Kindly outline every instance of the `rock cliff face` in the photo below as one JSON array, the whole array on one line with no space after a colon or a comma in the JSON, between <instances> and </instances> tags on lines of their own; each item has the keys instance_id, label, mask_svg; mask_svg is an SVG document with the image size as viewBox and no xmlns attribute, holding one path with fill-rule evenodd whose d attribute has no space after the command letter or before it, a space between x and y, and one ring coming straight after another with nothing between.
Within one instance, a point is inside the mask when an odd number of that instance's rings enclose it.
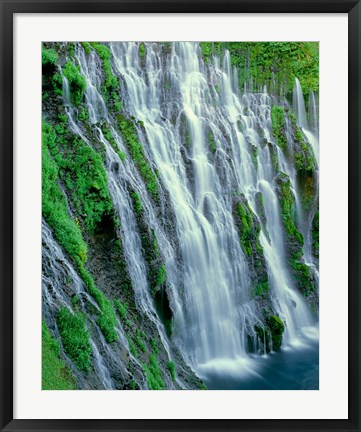
<instances>
[{"instance_id":1,"label":"rock cliff face","mask_svg":"<svg viewBox=\"0 0 361 432\"><path fill-rule=\"evenodd\" d=\"M198 367L221 358L233 359L278 350L315 319L318 308L318 167L314 133L301 126L282 90L276 86L273 93L242 90L237 80L237 56L244 56L244 47L224 46L211 53L207 44L175 43L50 43L44 45L42 56L43 90L42 190L43 208L43 388L118 389L205 389Z\"/></svg>"}]
</instances>

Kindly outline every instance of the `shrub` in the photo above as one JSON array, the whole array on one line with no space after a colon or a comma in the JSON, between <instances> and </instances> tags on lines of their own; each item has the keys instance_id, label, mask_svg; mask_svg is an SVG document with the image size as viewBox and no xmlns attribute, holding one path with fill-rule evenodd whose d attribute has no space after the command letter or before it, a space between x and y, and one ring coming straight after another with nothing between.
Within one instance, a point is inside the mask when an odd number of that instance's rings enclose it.
<instances>
[{"instance_id":1,"label":"shrub","mask_svg":"<svg viewBox=\"0 0 361 432\"><path fill-rule=\"evenodd\" d=\"M76 389L76 385L74 377L64 361L60 357L60 350L59 343L53 339L44 321L42 324L42 390L72 390Z\"/></svg>"},{"instance_id":2,"label":"shrub","mask_svg":"<svg viewBox=\"0 0 361 432\"><path fill-rule=\"evenodd\" d=\"M142 146L138 138L136 129L133 122L125 118L124 116L118 115L118 127L124 138L129 150L129 152L137 168L145 182L148 191L151 195L155 201L159 202L158 189L158 185L157 180L155 175L152 171L148 162L145 157Z\"/></svg>"},{"instance_id":3,"label":"shrub","mask_svg":"<svg viewBox=\"0 0 361 432\"><path fill-rule=\"evenodd\" d=\"M82 102L86 88L86 81L84 77L80 72L80 67L76 66L70 61L68 61L63 68L63 74L68 79L71 96L71 100L74 105L77 106Z\"/></svg>"},{"instance_id":4,"label":"shrub","mask_svg":"<svg viewBox=\"0 0 361 432\"><path fill-rule=\"evenodd\" d=\"M57 321L60 334L62 339L62 343L65 351L73 361L79 370L89 371L91 363L91 346L89 340L89 334L85 326L86 321L84 316L77 313L73 314L64 306L59 312L57 316Z\"/></svg>"},{"instance_id":5,"label":"shrub","mask_svg":"<svg viewBox=\"0 0 361 432\"><path fill-rule=\"evenodd\" d=\"M172 361L168 361L167 366L168 371L169 371L173 382L175 382L175 363Z\"/></svg>"},{"instance_id":6,"label":"shrub","mask_svg":"<svg viewBox=\"0 0 361 432\"><path fill-rule=\"evenodd\" d=\"M58 54L52 49L47 49L43 47L42 50L42 65L44 66L51 65L55 65L58 59Z\"/></svg>"},{"instance_id":7,"label":"shrub","mask_svg":"<svg viewBox=\"0 0 361 432\"><path fill-rule=\"evenodd\" d=\"M143 363L143 368L145 372L148 386L150 390L164 390L165 386L163 378L158 363L157 356L153 354L149 354L149 362L147 365Z\"/></svg>"},{"instance_id":8,"label":"shrub","mask_svg":"<svg viewBox=\"0 0 361 432\"><path fill-rule=\"evenodd\" d=\"M287 139L285 133L285 125L284 108L279 106L273 106L271 111L271 115L273 132L277 144L280 148L285 149L287 145Z\"/></svg>"}]
</instances>

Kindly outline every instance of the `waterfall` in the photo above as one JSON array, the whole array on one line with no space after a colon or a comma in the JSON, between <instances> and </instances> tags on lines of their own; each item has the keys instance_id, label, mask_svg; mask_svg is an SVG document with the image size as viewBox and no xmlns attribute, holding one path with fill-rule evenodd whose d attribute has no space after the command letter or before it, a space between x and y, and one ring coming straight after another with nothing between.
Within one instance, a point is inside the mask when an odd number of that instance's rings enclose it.
<instances>
[{"instance_id":1,"label":"waterfall","mask_svg":"<svg viewBox=\"0 0 361 432\"><path fill-rule=\"evenodd\" d=\"M305 106L303 94L302 90L301 85L297 77L295 79L295 84L293 92L293 109L296 115L297 120L300 127L307 129L308 129L308 126Z\"/></svg>"},{"instance_id":2,"label":"waterfall","mask_svg":"<svg viewBox=\"0 0 361 432\"><path fill-rule=\"evenodd\" d=\"M272 148L276 155L281 171L289 178L297 215L297 227L305 239L302 259L316 274L318 265L312 254L312 223L316 199L311 212L304 214L294 165L275 143L271 113L272 106L284 104L289 109L287 102L269 94L266 86L261 86L258 93L251 93L252 80L240 91L238 69L233 66L227 49L219 58L215 54L208 63L203 62L199 43L173 42L165 56L160 43L144 43L144 56L139 54L139 43L127 42L121 43L111 42L110 47L112 72L120 81L119 95L122 101L122 114L133 119L142 149L159 184L159 203L153 199L117 125L116 114L111 112L104 97L101 61L94 49L86 54L81 44L76 44L74 58L86 82L85 103L89 112L89 127L104 151L104 163L108 177L108 187L120 225L118 229L137 308L156 328L168 359L178 351L188 366L203 378L210 371L245 373L252 371L252 354L265 355L267 342L263 303L252 294L254 282L260 275L254 263L242 246L240 229L235 220L235 206L242 202L259 226L259 245L265 264L263 271L269 283L269 307L285 325L283 346L295 347L304 342L315 323L305 299L297 289L289 265L280 203L277 195ZM76 292L81 297L81 308L86 314L85 303L90 302L97 307L74 268L54 239L48 226L43 223L43 299L46 321L56 333L55 313L62 305L72 310L71 295ZM165 266L167 278L166 288L174 330L170 339L152 296L137 215L133 203L132 193L137 193L142 205L142 218L157 240ZM115 348L106 343L94 321L91 336L93 360L102 388L117 388L114 372L118 367L126 377L127 367ZM296 77L293 95L293 112L318 162L318 138L315 94L310 93L308 122L300 82ZM91 145L87 132L78 120L76 107L72 107L67 79L62 74L65 106L70 130ZM120 322L117 322L117 332L135 368L137 360L132 356ZM110 142L103 129L105 122L110 129L114 142ZM65 277L71 278L71 290L61 288ZM286 135L291 137L291 125L286 123ZM188 385L179 379L178 384L184 389ZM145 384L138 378L139 387L145 388ZM262 196L263 212L258 204ZM167 386L174 388L170 379Z\"/></svg>"},{"instance_id":3,"label":"waterfall","mask_svg":"<svg viewBox=\"0 0 361 432\"><path fill-rule=\"evenodd\" d=\"M86 327L90 333L90 342L92 349L92 355L94 367L96 371L95 382L99 381L97 388L108 389L116 389L116 382L111 377L112 371L116 370L117 375L122 375L125 377L128 375L127 368L118 352L114 352L111 347L107 344L96 323L88 311L88 303L96 310L100 309L97 304L85 289L84 284L71 263L64 254L61 248L55 240L49 227L44 220L42 222L42 286L43 308L44 318L47 324L55 333L59 337L56 320L56 315L61 308L65 307L74 313L74 306L72 302L72 297L78 296L80 310L89 318L89 322L94 330L92 332L89 326ZM79 383L83 382L84 378L68 358L68 362L72 365L72 370ZM126 338L122 336L123 344L127 347Z\"/></svg>"}]
</instances>

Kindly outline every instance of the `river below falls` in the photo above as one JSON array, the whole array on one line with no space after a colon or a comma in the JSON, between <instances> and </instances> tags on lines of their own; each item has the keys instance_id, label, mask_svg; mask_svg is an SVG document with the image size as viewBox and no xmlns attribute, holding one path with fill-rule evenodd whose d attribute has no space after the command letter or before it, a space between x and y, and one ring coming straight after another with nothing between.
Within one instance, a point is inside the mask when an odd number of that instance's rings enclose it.
<instances>
[{"instance_id":1,"label":"river below falls","mask_svg":"<svg viewBox=\"0 0 361 432\"><path fill-rule=\"evenodd\" d=\"M202 374L202 378L209 390L319 390L319 345L318 340L311 338L305 338L292 345L286 346L276 353L272 353L262 356L255 356L245 362L242 370L242 359L239 363L238 367L230 368L229 365L223 371L217 367L214 368L210 367Z\"/></svg>"}]
</instances>

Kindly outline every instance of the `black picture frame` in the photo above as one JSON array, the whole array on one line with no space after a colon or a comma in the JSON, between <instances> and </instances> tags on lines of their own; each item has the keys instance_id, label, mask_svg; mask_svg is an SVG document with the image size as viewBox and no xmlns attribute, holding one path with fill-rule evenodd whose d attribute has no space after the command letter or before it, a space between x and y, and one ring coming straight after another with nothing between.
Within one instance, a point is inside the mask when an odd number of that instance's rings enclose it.
<instances>
[{"instance_id":1,"label":"black picture frame","mask_svg":"<svg viewBox=\"0 0 361 432\"><path fill-rule=\"evenodd\" d=\"M0 121L1 144L0 149L1 172L0 191L0 273L1 277L0 306L0 431L76 431L80 430L97 431L143 431L154 430L158 431L209 430L273 431L360 431L361 402L360 397L360 325L361 321L359 264L360 260L360 132L360 111L361 13L361 2L348 0L224 0L183 0L154 1L138 0L128 1L116 0L100 1L96 0L78 1L67 0L55 1L34 1L0 0L1 26L1 43L0 70L1 74ZM349 102L348 137L349 165L348 178L349 186L348 277L348 312L349 316L348 363L349 368L348 385L349 415L348 420L282 420L103 420L24 420L13 419L13 215L13 40L13 15L19 13L118 13L124 12L163 13L325 13L348 13L348 77L349 81L348 98Z\"/></svg>"}]
</instances>

